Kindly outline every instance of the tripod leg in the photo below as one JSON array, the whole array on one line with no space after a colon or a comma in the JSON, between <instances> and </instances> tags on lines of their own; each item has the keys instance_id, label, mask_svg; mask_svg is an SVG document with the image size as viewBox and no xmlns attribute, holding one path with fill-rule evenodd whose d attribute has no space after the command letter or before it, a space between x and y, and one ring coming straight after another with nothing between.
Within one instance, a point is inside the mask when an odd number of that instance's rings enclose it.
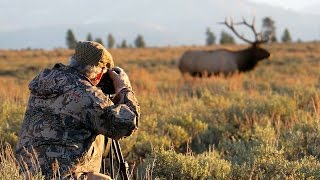
<instances>
[{"instance_id":1,"label":"tripod leg","mask_svg":"<svg viewBox=\"0 0 320 180\"><path fill-rule=\"evenodd\" d=\"M110 166L110 175L113 180L114 178L114 170L113 155L113 148L114 150L113 146L112 144L109 152Z\"/></svg>"},{"instance_id":2,"label":"tripod leg","mask_svg":"<svg viewBox=\"0 0 320 180\"><path fill-rule=\"evenodd\" d=\"M117 156L117 160L119 164L122 177L123 180L128 180L129 178L129 167L127 162L125 162L123 157L121 149L120 144L118 141L114 140L112 142L113 147L112 145L113 149L114 147L116 158Z\"/></svg>"}]
</instances>

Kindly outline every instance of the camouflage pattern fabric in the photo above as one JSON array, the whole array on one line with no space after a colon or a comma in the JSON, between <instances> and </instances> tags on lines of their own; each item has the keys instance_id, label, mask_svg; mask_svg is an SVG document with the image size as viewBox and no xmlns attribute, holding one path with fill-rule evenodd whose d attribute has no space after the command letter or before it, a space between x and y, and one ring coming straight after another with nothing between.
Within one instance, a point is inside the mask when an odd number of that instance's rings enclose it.
<instances>
[{"instance_id":1,"label":"camouflage pattern fabric","mask_svg":"<svg viewBox=\"0 0 320 180\"><path fill-rule=\"evenodd\" d=\"M53 69L45 69L29 83L29 88L31 92L20 135L16 148L16 153L21 162L26 164L32 173L37 168L33 165L38 162L46 179L78 177L82 176L87 172L99 172L100 168L105 136L116 139L128 136L136 129L140 114L140 108L137 100L132 90L124 89L112 99L106 96L100 89L95 86L84 76L75 70L61 64L56 64Z\"/></svg>"}]
</instances>

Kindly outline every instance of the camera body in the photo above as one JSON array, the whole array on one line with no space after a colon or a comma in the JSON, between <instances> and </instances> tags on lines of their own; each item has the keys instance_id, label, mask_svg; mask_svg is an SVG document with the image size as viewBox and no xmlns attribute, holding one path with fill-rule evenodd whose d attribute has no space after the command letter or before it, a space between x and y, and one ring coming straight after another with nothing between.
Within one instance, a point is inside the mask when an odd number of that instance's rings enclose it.
<instances>
[{"instance_id":1,"label":"camera body","mask_svg":"<svg viewBox=\"0 0 320 180\"><path fill-rule=\"evenodd\" d=\"M100 87L104 94L115 94L115 90L113 82L111 78L110 77L108 72L106 72L102 77L100 81L97 85L97 87ZM117 73L117 74L121 73L116 70L118 69L111 69L111 71L113 71ZM108 71L110 71L109 69Z\"/></svg>"}]
</instances>

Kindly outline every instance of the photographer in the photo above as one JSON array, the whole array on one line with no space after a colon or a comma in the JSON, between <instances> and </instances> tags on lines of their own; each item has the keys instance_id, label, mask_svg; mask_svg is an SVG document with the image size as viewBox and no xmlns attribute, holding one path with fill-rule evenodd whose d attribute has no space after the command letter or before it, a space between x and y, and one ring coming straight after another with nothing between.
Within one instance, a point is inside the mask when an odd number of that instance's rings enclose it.
<instances>
[{"instance_id":1,"label":"photographer","mask_svg":"<svg viewBox=\"0 0 320 180\"><path fill-rule=\"evenodd\" d=\"M58 179L109 179L109 177L99 173L100 169L105 137L112 138L116 140L131 135L136 130L140 114L140 108L137 100L132 90L129 79L125 72L120 68L115 68L111 54L100 44L92 41L84 41L77 44L74 55L71 57L69 65L57 64L51 69L45 69L30 82L29 87L31 92L20 135L16 148L16 153L22 165L26 162L26 168L22 170L27 176L37 171L37 164L41 165L39 166L46 179L60 178ZM113 83L115 94L114 98L110 98L106 95L96 86L101 79L104 73L108 73Z\"/></svg>"}]
</instances>

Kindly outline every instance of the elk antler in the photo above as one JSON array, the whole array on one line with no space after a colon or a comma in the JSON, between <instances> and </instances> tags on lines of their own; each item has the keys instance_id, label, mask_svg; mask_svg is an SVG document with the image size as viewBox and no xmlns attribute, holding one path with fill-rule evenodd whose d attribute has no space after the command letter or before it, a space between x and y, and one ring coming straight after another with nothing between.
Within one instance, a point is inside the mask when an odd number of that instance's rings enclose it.
<instances>
[{"instance_id":1,"label":"elk antler","mask_svg":"<svg viewBox=\"0 0 320 180\"><path fill-rule=\"evenodd\" d=\"M261 33L257 33L255 26L255 16L252 21L252 24L249 24L243 17L243 20L241 22L233 23L233 19L231 17L229 21L228 22L227 17L224 22L220 22L220 24L224 24L225 25L230 29L231 29L234 34L241 39L246 42L252 44L258 44L265 43L269 41L269 38L262 39L262 37ZM251 41L245 38L244 37L244 36L239 34L236 30L234 26L235 25L244 25L250 28L253 32L255 37L255 41Z\"/></svg>"}]
</instances>

